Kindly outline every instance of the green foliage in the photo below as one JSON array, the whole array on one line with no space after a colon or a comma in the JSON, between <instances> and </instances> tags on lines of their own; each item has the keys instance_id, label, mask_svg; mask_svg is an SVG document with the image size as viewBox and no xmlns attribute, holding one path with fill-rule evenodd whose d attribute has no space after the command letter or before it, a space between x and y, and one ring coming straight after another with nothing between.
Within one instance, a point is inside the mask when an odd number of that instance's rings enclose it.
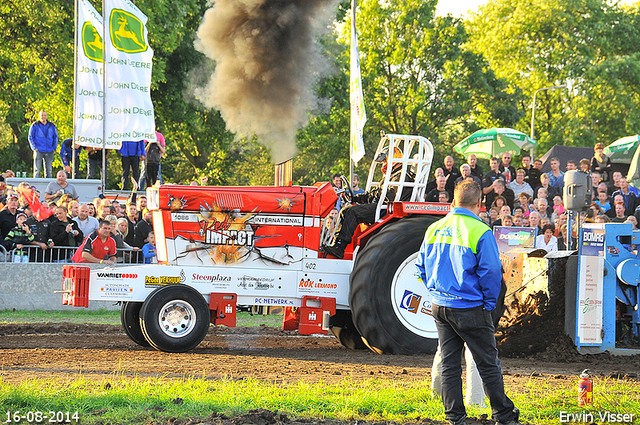
<instances>
[{"instance_id":1,"label":"green foliage","mask_svg":"<svg viewBox=\"0 0 640 425\"><path fill-rule=\"evenodd\" d=\"M467 23L470 39L469 47L484 56L497 76L520 88L529 100L521 104L528 112L516 126L521 130L528 129L531 121L531 101L536 90L565 83L572 85L571 90L547 90L538 92L535 121L535 134L540 146L536 150L539 156L555 144L590 146L597 142L610 143L620 137L637 133L640 123L638 113L638 70L640 65L636 51L640 36L637 7L624 10L605 0L534 0L524 3L513 0L494 0L482 7Z\"/></svg>"}]
</instances>

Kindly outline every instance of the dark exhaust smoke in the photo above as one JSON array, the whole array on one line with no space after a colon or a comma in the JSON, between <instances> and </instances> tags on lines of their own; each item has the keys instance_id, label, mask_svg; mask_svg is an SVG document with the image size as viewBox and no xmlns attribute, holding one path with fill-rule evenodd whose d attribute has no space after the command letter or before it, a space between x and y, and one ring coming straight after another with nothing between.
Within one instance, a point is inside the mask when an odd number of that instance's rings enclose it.
<instances>
[{"instance_id":1,"label":"dark exhaust smoke","mask_svg":"<svg viewBox=\"0 0 640 425\"><path fill-rule=\"evenodd\" d=\"M328 31L328 25L335 16L337 0L218 0L205 14L197 35L196 47L216 63L215 70L206 87L199 90L196 95L206 106L220 110L229 130L243 136L255 135L270 148L273 160L278 163L293 157L295 153L295 133L307 123L311 112L317 108L318 102L313 91L313 84L331 68L321 53L316 41L320 35Z\"/></svg>"}]
</instances>

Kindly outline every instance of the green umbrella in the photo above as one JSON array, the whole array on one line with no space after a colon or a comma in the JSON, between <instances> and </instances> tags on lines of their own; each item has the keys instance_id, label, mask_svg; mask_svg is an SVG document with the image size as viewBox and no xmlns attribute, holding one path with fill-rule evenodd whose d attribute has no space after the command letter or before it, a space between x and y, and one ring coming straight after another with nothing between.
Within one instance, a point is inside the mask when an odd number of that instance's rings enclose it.
<instances>
[{"instance_id":1,"label":"green umbrella","mask_svg":"<svg viewBox=\"0 0 640 425\"><path fill-rule=\"evenodd\" d=\"M477 131L454 146L455 151L467 157L471 154L475 154L478 158L485 159L490 159L491 157L498 156L505 152L509 152L513 154L519 154L522 149L527 150L537 145L537 143L525 134L519 131L508 128L494 128L490 129L482 130Z\"/></svg>"},{"instance_id":2,"label":"green umbrella","mask_svg":"<svg viewBox=\"0 0 640 425\"><path fill-rule=\"evenodd\" d=\"M639 144L640 136L638 135L634 135L621 138L604 148L604 154L608 156L612 163L623 163L630 164L636 150Z\"/></svg>"}]
</instances>

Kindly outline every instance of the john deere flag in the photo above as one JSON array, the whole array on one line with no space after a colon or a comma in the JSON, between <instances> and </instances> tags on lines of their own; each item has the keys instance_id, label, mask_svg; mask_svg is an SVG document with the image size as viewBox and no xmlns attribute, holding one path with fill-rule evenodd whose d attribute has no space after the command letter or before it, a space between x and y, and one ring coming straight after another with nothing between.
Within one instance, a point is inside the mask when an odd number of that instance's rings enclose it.
<instances>
[{"instance_id":1,"label":"john deere flag","mask_svg":"<svg viewBox=\"0 0 640 425\"><path fill-rule=\"evenodd\" d=\"M76 89L74 103L75 107L74 138L81 146L102 146L104 116L103 111L103 42L102 37L103 29L102 18L88 0L77 0L76 44Z\"/></svg>"},{"instance_id":2,"label":"john deere flag","mask_svg":"<svg viewBox=\"0 0 640 425\"><path fill-rule=\"evenodd\" d=\"M360 68L358 45L356 26L356 1L352 0L351 36L350 67L350 103L351 111L350 140L350 151L351 159L356 163L364 156L365 152L362 132L367 119L366 114L363 97Z\"/></svg>"},{"instance_id":3,"label":"john deere flag","mask_svg":"<svg viewBox=\"0 0 640 425\"><path fill-rule=\"evenodd\" d=\"M147 17L129 0L104 0L105 44L105 71L106 75L105 94L106 98L105 109L105 130L107 147L119 148L121 141L156 140L153 104L150 97L153 52L149 45L146 25Z\"/></svg>"}]
</instances>

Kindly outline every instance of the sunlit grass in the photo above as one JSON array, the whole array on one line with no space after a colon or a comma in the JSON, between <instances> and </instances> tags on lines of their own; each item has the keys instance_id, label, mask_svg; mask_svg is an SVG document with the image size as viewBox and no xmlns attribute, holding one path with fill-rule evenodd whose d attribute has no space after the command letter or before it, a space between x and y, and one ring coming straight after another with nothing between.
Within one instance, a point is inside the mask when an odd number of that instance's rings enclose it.
<instances>
[{"instance_id":1,"label":"sunlit grass","mask_svg":"<svg viewBox=\"0 0 640 425\"><path fill-rule=\"evenodd\" d=\"M82 423L143 423L171 418L205 418L214 412L234 416L259 408L286 414L290 417L347 420L414 422L421 418L445 420L441 401L430 393L428 381L402 382L380 379L360 381L345 379L337 383L304 383L280 384L254 380L211 380L206 377L177 379L128 379L114 373L112 378L95 381L82 378L71 381L33 379L14 386L0 381L0 412L57 411L79 412ZM640 413L640 383L601 379L594 382L594 406L585 410L577 406L575 381L551 385L543 379L532 379L520 388L507 388L509 395L521 411L522 420L532 424L547 425L558 424L561 411L576 413L591 412L598 418L597 411L609 411L613 413ZM490 410L472 407L467 409L470 416L490 415Z\"/></svg>"},{"instance_id":2,"label":"sunlit grass","mask_svg":"<svg viewBox=\"0 0 640 425\"><path fill-rule=\"evenodd\" d=\"M0 310L0 324L5 323L57 323L66 322L80 324L99 324L120 325L120 310L90 310L78 308L73 310L56 311L38 310L9 310L11 309ZM237 315L237 326L257 326L282 327L282 315L252 315L246 312L239 312Z\"/></svg>"}]
</instances>

